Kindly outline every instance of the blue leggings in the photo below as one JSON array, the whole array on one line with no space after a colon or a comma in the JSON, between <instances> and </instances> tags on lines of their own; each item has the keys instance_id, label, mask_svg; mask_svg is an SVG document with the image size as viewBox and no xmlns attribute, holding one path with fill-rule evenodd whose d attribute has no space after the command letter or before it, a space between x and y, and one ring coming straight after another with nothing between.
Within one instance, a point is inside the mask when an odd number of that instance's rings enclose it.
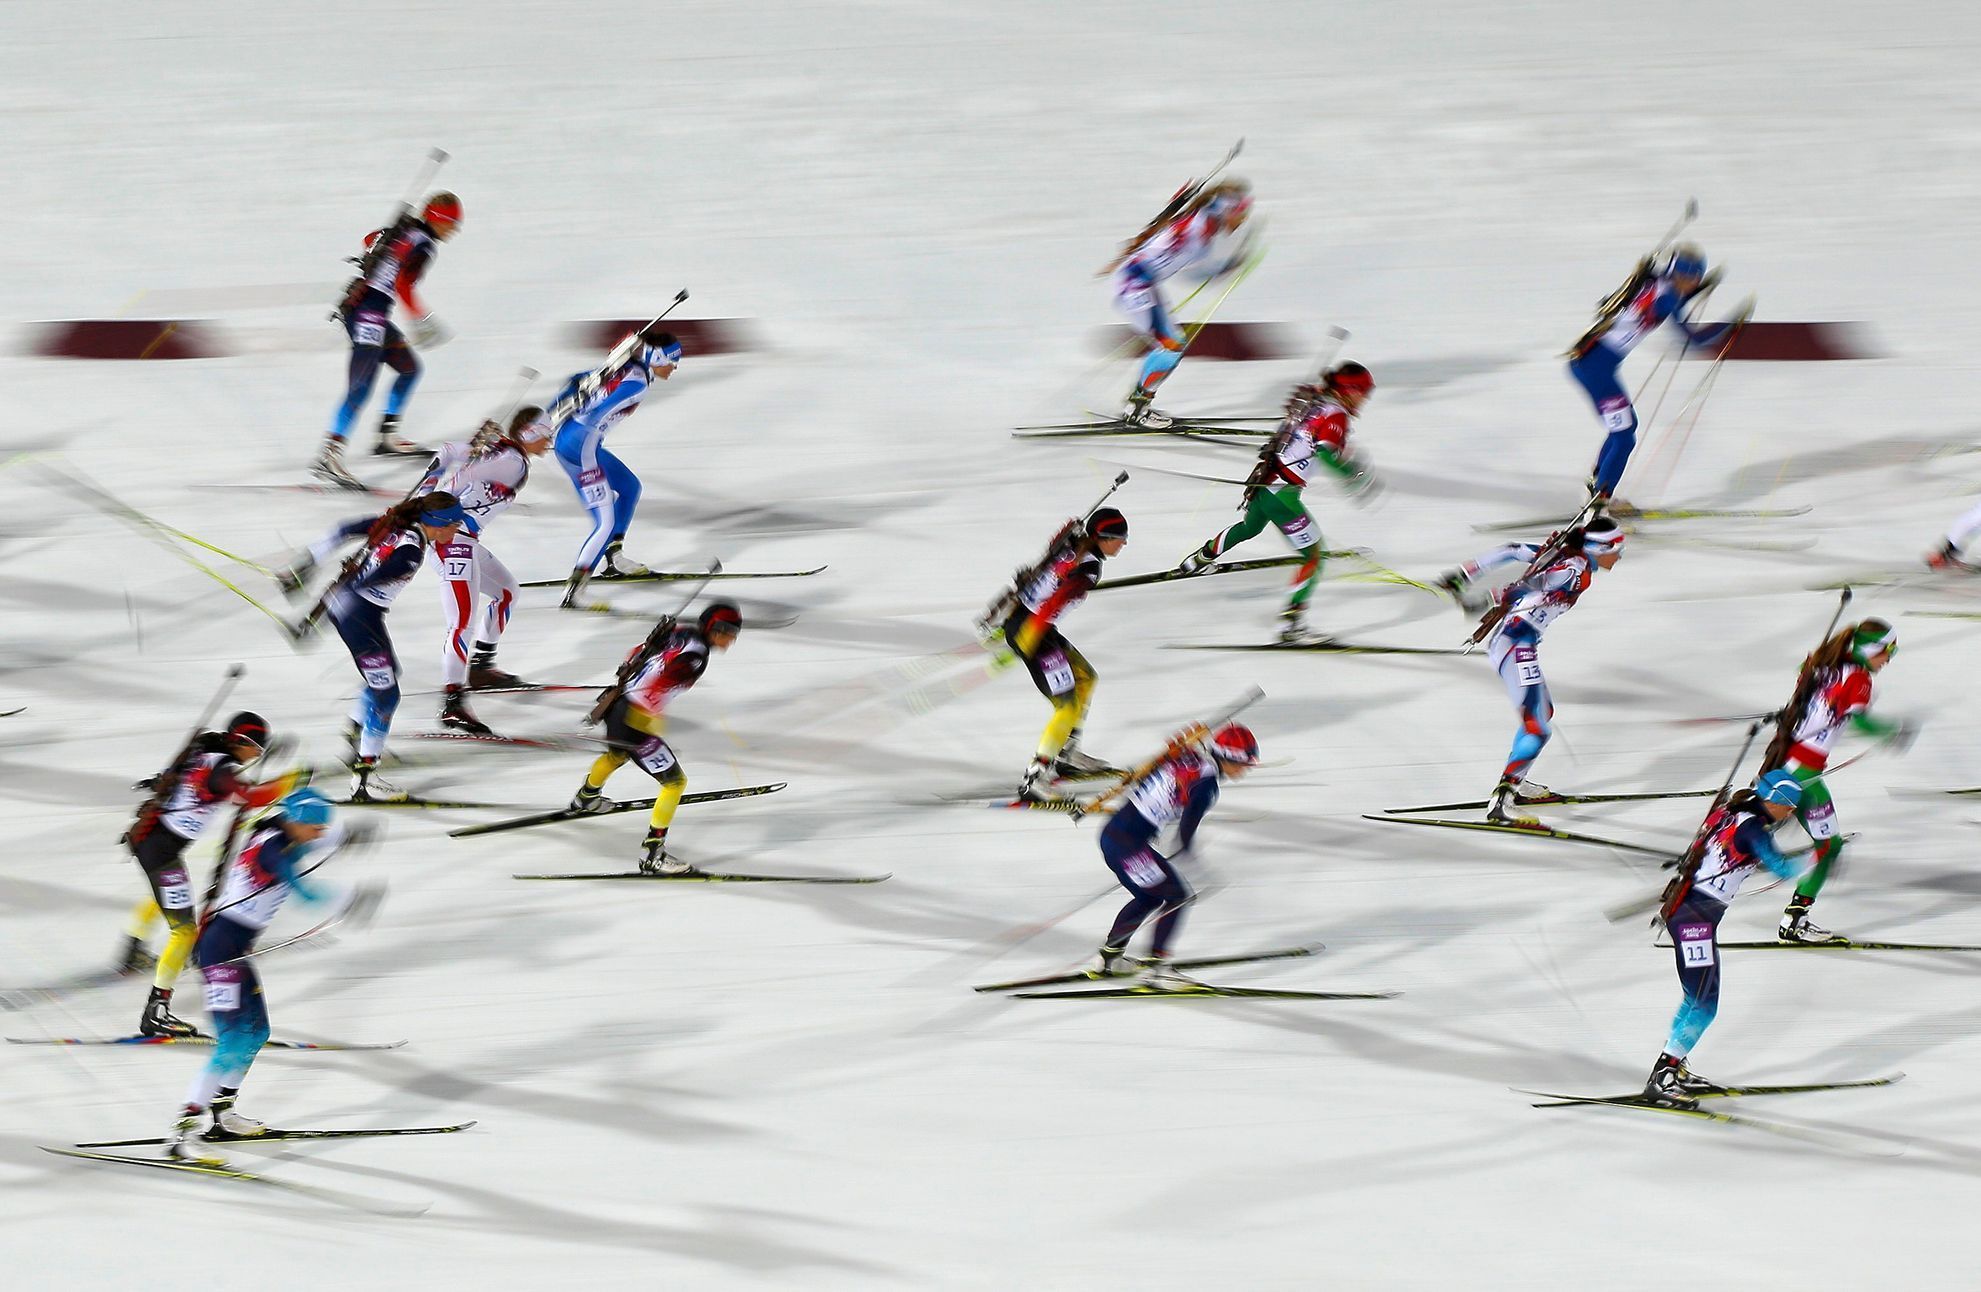
<instances>
[{"instance_id":1,"label":"blue leggings","mask_svg":"<svg viewBox=\"0 0 1981 1292\"><path fill-rule=\"evenodd\" d=\"M349 312L343 322L352 341L345 399L334 414L331 436L340 442L348 438L352 425L371 393L381 361L399 374L387 395L386 414L400 415L422 373L422 366L400 332L379 310L361 308Z\"/></svg>"},{"instance_id":2,"label":"blue leggings","mask_svg":"<svg viewBox=\"0 0 1981 1292\"><path fill-rule=\"evenodd\" d=\"M237 1090L270 1033L270 1023L259 977L252 961L228 962L250 950L258 931L217 912L206 924L193 952L205 983L206 999L217 1041L205 1069L196 1078L188 1103L204 1108L221 1089Z\"/></svg>"},{"instance_id":3,"label":"blue leggings","mask_svg":"<svg viewBox=\"0 0 1981 1292\"><path fill-rule=\"evenodd\" d=\"M1569 365L1570 376L1584 389L1608 433L1592 471L1592 478L1598 493L1612 495L1623 474L1635 445L1638 422L1634 408L1617 375L1623 358L1598 342L1585 354L1572 360Z\"/></svg>"},{"instance_id":4,"label":"blue leggings","mask_svg":"<svg viewBox=\"0 0 1981 1292\"><path fill-rule=\"evenodd\" d=\"M1131 893L1131 900L1120 910L1107 937L1106 946L1122 948L1151 916L1157 916L1151 947L1152 955L1166 957L1180 928L1185 908L1194 898L1194 891L1169 860L1153 848L1154 830L1134 807L1125 807L1111 820L1099 839L1104 860L1117 879Z\"/></svg>"},{"instance_id":5,"label":"blue leggings","mask_svg":"<svg viewBox=\"0 0 1981 1292\"><path fill-rule=\"evenodd\" d=\"M572 566L595 571L609 542L622 538L629 527L641 495L641 484L629 467L595 440L590 440L587 429L574 424L559 433L555 445L556 455L592 520L592 527Z\"/></svg>"},{"instance_id":6,"label":"blue leggings","mask_svg":"<svg viewBox=\"0 0 1981 1292\"><path fill-rule=\"evenodd\" d=\"M385 625L385 610L353 594L330 608L330 618L351 654L365 685L350 715L360 725L359 756L376 758L381 755L400 699L400 666Z\"/></svg>"},{"instance_id":7,"label":"blue leggings","mask_svg":"<svg viewBox=\"0 0 1981 1292\"><path fill-rule=\"evenodd\" d=\"M1666 923L1673 939L1675 963L1685 997L1674 1017L1665 1051L1677 1059L1686 1057L1716 1016L1720 989L1719 952L1716 938L1718 925L1726 910L1725 904L1697 894L1681 904Z\"/></svg>"}]
</instances>

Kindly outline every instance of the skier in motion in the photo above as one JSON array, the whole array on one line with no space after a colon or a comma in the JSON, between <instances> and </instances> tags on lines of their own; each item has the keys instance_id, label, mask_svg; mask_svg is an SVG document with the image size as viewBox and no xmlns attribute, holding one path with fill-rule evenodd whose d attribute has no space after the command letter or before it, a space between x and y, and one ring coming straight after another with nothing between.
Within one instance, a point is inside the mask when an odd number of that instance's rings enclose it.
<instances>
[{"instance_id":1,"label":"skier in motion","mask_svg":"<svg viewBox=\"0 0 1981 1292\"><path fill-rule=\"evenodd\" d=\"M1103 860L1131 898L1119 911L1087 975L1098 979L1114 975L1130 941L1144 924L1154 920L1152 942L1141 985L1152 991L1188 990L1201 985L1177 972L1170 963L1185 909L1196 895L1175 862L1192 848L1199 824L1218 798L1220 780L1241 778L1259 759L1258 741L1247 727L1231 722L1212 733L1199 724L1185 729L1172 738L1164 757L1125 790L1126 802L1109 820L1099 839ZM1165 827L1177 827L1180 847L1167 858L1155 846Z\"/></svg>"},{"instance_id":2,"label":"skier in motion","mask_svg":"<svg viewBox=\"0 0 1981 1292\"><path fill-rule=\"evenodd\" d=\"M1896 630L1885 620L1873 618L1843 627L1804 661L1791 702L1783 709L1763 762L1765 769L1785 771L1802 786L1794 807L1796 818L1816 845L1814 865L1796 888L1785 909L1777 934L1783 942L1824 943L1848 940L1808 919L1810 911L1846 844L1824 774L1836 737L1845 725L1903 751L1916 735L1911 724L1884 719L1870 713L1875 676L1889 663L1897 648Z\"/></svg>"},{"instance_id":3,"label":"skier in motion","mask_svg":"<svg viewBox=\"0 0 1981 1292\"><path fill-rule=\"evenodd\" d=\"M736 640L744 623L737 606L720 600L706 607L696 622L683 624L664 618L623 661L614 684L602 692L585 722L603 722L608 747L595 761L568 806L572 813L608 812L619 805L601 795L605 784L616 770L631 760L658 784L639 864L642 873L665 875L691 874L693 866L667 851L667 836L687 784L686 772L664 737L666 707L701 680L713 653L725 653Z\"/></svg>"},{"instance_id":4,"label":"skier in motion","mask_svg":"<svg viewBox=\"0 0 1981 1292\"><path fill-rule=\"evenodd\" d=\"M1229 179L1201 191L1178 212L1157 218L1126 243L1122 255L1108 267L1115 307L1151 347L1124 408L1123 422L1155 430L1172 424L1173 419L1151 406L1158 388L1180 362L1186 340L1163 297L1160 284L1184 272L1203 279L1219 278L1238 269L1251 255L1249 240L1238 240L1234 247L1227 238L1245 225L1252 208L1251 185L1240 179Z\"/></svg>"},{"instance_id":5,"label":"skier in motion","mask_svg":"<svg viewBox=\"0 0 1981 1292\"><path fill-rule=\"evenodd\" d=\"M1717 1092L1718 1087L1693 1075L1686 1059L1717 1015L1720 988L1718 926L1746 878L1759 866L1786 880L1804 875L1812 863L1786 859L1773 843L1772 830L1800 808L1806 788L1793 774L1779 769L1763 773L1750 789L1737 794L1702 826L1703 845L1668 886L1659 913L1672 938L1675 965L1684 995L1663 1048L1645 1084L1644 1099L1668 1106L1690 1106L1698 1095Z\"/></svg>"},{"instance_id":6,"label":"skier in motion","mask_svg":"<svg viewBox=\"0 0 1981 1292\"><path fill-rule=\"evenodd\" d=\"M187 1142L211 1118L200 1137L211 1142L252 1139L264 1124L232 1111L241 1085L269 1035L269 1018L253 953L254 943L292 892L306 903L325 903L330 893L303 879L344 843L333 831L332 803L316 789L300 788L289 792L271 813L254 824L235 856L225 859L219 890L203 920L195 954L204 981L206 1005L214 1021L215 1046L209 1060L193 1080L165 1150L168 1157L193 1158ZM380 899L378 889L354 888L344 896L344 911L372 909Z\"/></svg>"},{"instance_id":7,"label":"skier in motion","mask_svg":"<svg viewBox=\"0 0 1981 1292\"><path fill-rule=\"evenodd\" d=\"M1679 244L1656 266L1648 257L1640 262L1630 279L1599 306L1599 317L1569 351L1568 373L1590 399L1606 433L1587 485L1592 496L1610 503L1635 447L1638 415L1618 376L1623 361L1642 340L1668 320L1682 332L1688 348L1704 349L1719 345L1744 323L1746 317L1696 328L1683 315L1685 305L1717 282L1717 271L1709 277L1704 255L1695 244Z\"/></svg>"},{"instance_id":8,"label":"skier in motion","mask_svg":"<svg viewBox=\"0 0 1981 1292\"><path fill-rule=\"evenodd\" d=\"M426 451L397 434L400 420L423 370L413 347L424 349L442 344L450 334L418 296L417 287L439 244L454 237L463 217L461 201L452 193L441 191L429 196L419 214L367 235L359 276L353 280L337 313L351 342L345 397L335 414L329 435L312 470L317 477L340 487L362 489L366 486L347 469L342 454L357 417L371 393L381 361L397 374L389 392L373 450L374 454L420 456ZM412 343L390 319L395 299L412 315Z\"/></svg>"},{"instance_id":9,"label":"skier in motion","mask_svg":"<svg viewBox=\"0 0 1981 1292\"><path fill-rule=\"evenodd\" d=\"M1547 625L1574 607L1593 582L1596 571L1612 569L1620 558L1625 533L1614 520L1599 514L1579 528L1566 532L1556 544L1510 543L1463 565L1441 580L1465 605L1490 603L1499 617L1488 640L1489 658L1514 704L1520 724L1487 811L1487 820L1504 825L1535 826L1538 820L1517 810L1524 789L1536 796L1548 794L1545 787L1525 782L1525 776L1551 737L1554 708L1539 660L1539 646ZM1529 568L1521 577L1477 602L1469 597L1469 585L1488 569L1525 562ZM1554 557L1535 569L1537 560L1550 545L1556 550Z\"/></svg>"},{"instance_id":10,"label":"skier in motion","mask_svg":"<svg viewBox=\"0 0 1981 1292\"><path fill-rule=\"evenodd\" d=\"M1187 556L1177 568L1190 574L1207 568L1222 554L1273 525L1304 559L1294 573L1292 591L1282 613L1281 640L1291 642L1306 640L1305 611L1322 569L1322 538L1316 520L1303 504L1302 492L1320 466L1338 477L1352 497L1365 498L1375 489L1375 480L1347 446L1352 423L1375 387L1369 370L1360 363L1346 362L1326 372L1318 383L1297 385L1289 397L1281 427L1262 449L1242 498L1243 517Z\"/></svg>"},{"instance_id":11,"label":"skier in motion","mask_svg":"<svg viewBox=\"0 0 1981 1292\"><path fill-rule=\"evenodd\" d=\"M610 372L575 374L553 402L555 454L591 519L591 528L572 564L561 606L572 609L590 578L635 577L649 573L647 567L624 558L621 549L641 494L640 481L622 461L604 447L604 438L619 422L635 411L653 383L670 379L684 355L678 339L654 325L642 333L631 357Z\"/></svg>"},{"instance_id":12,"label":"skier in motion","mask_svg":"<svg viewBox=\"0 0 1981 1292\"><path fill-rule=\"evenodd\" d=\"M1061 633L1057 622L1099 583L1104 560L1119 554L1128 542L1128 521L1118 509L1103 506L1062 526L1038 564L1019 571L1013 586L1001 595L978 623L1023 661L1037 689L1052 704L1052 713L1017 792L1018 801L1043 802L1049 798L1047 781L1054 775L1076 778L1107 774L1115 769L1080 750L1082 730L1097 681L1097 672Z\"/></svg>"}]
</instances>

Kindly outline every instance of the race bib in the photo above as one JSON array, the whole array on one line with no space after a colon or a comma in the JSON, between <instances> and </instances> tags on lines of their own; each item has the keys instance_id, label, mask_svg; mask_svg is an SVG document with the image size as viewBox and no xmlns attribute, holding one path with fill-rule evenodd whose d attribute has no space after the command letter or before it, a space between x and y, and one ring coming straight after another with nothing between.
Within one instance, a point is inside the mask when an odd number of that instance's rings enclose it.
<instances>
[{"instance_id":1,"label":"race bib","mask_svg":"<svg viewBox=\"0 0 1981 1292\"><path fill-rule=\"evenodd\" d=\"M359 659L359 668L368 689L377 690L393 689L397 682L396 672L388 657L380 655L366 655Z\"/></svg>"},{"instance_id":2,"label":"race bib","mask_svg":"<svg viewBox=\"0 0 1981 1292\"><path fill-rule=\"evenodd\" d=\"M230 1012L239 1010L241 1006L241 984L237 981L211 981L205 984L204 999L206 1008L211 1012Z\"/></svg>"},{"instance_id":3,"label":"race bib","mask_svg":"<svg viewBox=\"0 0 1981 1292\"><path fill-rule=\"evenodd\" d=\"M1635 423L1634 415L1628 401L1620 400L1605 400L1600 411L1601 419L1605 429L1611 432L1624 432L1632 429Z\"/></svg>"},{"instance_id":4,"label":"race bib","mask_svg":"<svg viewBox=\"0 0 1981 1292\"><path fill-rule=\"evenodd\" d=\"M189 910L194 904L188 875L184 870L175 869L161 872L158 883L158 901L161 908L171 911Z\"/></svg>"},{"instance_id":5,"label":"race bib","mask_svg":"<svg viewBox=\"0 0 1981 1292\"><path fill-rule=\"evenodd\" d=\"M582 502L588 507L596 507L606 504L610 490L602 469L594 468L581 472L579 479L579 492Z\"/></svg>"},{"instance_id":6,"label":"race bib","mask_svg":"<svg viewBox=\"0 0 1981 1292\"><path fill-rule=\"evenodd\" d=\"M450 556L443 559L442 564L443 575L448 581L458 582L467 580L471 575L473 563L472 557Z\"/></svg>"},{"instance_id":7,"label":"race bib","mask_svg":"<svg viewBox=\"0 0 1981 1292\"><path fill-rule=\"evenodd\" d=\"M1075 679L1072 667L1063 650L1053 650L1039 660L1040 672L1045 681L1049 694L1055 696L1066 694L1074 688Z\"/></svg>"},{"instance_id":8,"label":"race bib","mask_svg":"<svg viewBox=\"0 0 1981 1292\"><path fill-rule=\"evenodd\" d=\"M1513 651L1512 656L1516 679L1519 685L1526 687L1544 685L1544 678L1535 651L1532 647L1520 646Z\"/></svg>"},{"instance_id":9,"label":"race bib","mask_svg":"<svg viewBox=\"0 0 1981 1292\"><path fill-rule=\"evenodd\" d=\"M1131 883L1140 888L1153 888L1162 886L1168 877L1147 851L1139 851L1124 859L1122 866L1123 873Z\"/></svg>"},{"instance_id":10,"label":"race bib","mask_svg":"<svg viewBox=\"0 0 1981 1292\"><path fill-rule=\"evenodd\" d=\"M676 767L676 758L667 744L659 738L652 738L640 746L635 755L635 761L641 769L658 777Z\"/></svg>"},{"instance_id":11,"label":"race bib","mask_svg":"<svg viewBox=\"0 0 1981 1292\"><path fill-rule=\"evenodd\" d=\"M1295 549L1303 552L1314 545L1318 538L1314 525L1309 517L1302 515L1289 524L1281 527L1283 535Z\"/></svg>"},{"instance_id":12,"label":"race bib","mask_svg":"<svg viewBox=\"0 0 1981 1292\"><path fill-rule=\"evenodd\" d=\"M385 341L385 324L374 316L364 316L355 321L352 331L353 343L362 346L382 346Z\"/></svg>"},{"instance_id":13,"label":"race bib","mask_svg":"<svg viewBox=\"0 0 1981 1292\"><path fill-rule=\"evenodd\" d=\"M1688 969L1703 969L1712 967L1716 962L1716 952L1713 926L1706 924L1685 924L1675 930L1674 935L1681 966Z\"/></svg>"},{"instance_id":14,"label":"race bib","mask_svg":"<svg viewBox=\"0 0 1981 1292\"><path fill-rule=\"evenodd\" d=\"M1836 837L1838 830L1838 825L1834 803L1824 803L1809 810L1803 819L1804 828L1812 840L1821 841Z\"/></svg>"}]
</instances>

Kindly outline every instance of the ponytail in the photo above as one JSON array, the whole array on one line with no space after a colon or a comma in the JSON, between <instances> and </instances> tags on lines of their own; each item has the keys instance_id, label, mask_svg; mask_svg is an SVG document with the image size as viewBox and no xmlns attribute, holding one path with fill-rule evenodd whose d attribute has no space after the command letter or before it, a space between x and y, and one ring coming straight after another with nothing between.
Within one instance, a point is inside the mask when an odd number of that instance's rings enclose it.
<instances>
[{"instance_id":1,"label":"ponytail","mask_svg":"<svg viewBox=\"0 0 1981 1292\"><path fill-rule=\"evenodd\" d=\"M1791 699L1778 716L1776 730L1763 758L1763 771L1783 767L1794 742L1794 726L1812 699L1823 675L1849 661L1852 638L1859 628L1859 624L1848 624L1831 637L1804 659Z\"/></svg>"}]
</instances>

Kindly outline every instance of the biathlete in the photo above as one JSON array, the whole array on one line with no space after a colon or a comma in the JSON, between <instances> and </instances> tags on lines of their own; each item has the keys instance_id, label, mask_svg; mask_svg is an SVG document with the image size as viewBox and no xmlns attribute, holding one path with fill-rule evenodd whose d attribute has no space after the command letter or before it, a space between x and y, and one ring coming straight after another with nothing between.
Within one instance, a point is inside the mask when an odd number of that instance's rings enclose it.
<instances>
[{"instance_id":1,"label":"biathlete","mask_svg":"<svg viewBox=\"0 0 1981 1292\"><path fill-rule=\"evenodd\" d=\"M1373 379L1366 366L1348 361L1325 373L1319 383L1298 385L1289 397L1281 426L1264 447L1247 483L1242 503L1244 518L1205 542L1182 561L1178 569L1193 573L1209 567L1220 555L1273 525L1303 559L1294 574L1291 594L1282 614L1282 641L1306 640L1305 612L1323 565L1322 537L1315 519L1302 502L1302 492L1320 466L1338 477L1353 496L1365 496L1374 486L1373 478L1347 446L1352 423L1373 390Z\"/></svg>"},{"instance_id":2,"label":"biathlete","mask_svg":"<svg viewBox=\"0 0 1981 1292\"><path fill-rule=\"evenodd\" d=\"M687 784L684 768L663 737L666 707L700 680L713 653L725 652L736 641L743 623L739 609L728 602L711 603L693 624L679 624L666 618L625 659L614 684L603 691L585 722L602 722L609 748L598 756L568 807L574 813L606 812L619 805L601 795L611 774L630 760L659 783L639 864L643 873L670 875L692 873L693 865L666 852L667 835Z\"/></svg>"}]
</instances>

